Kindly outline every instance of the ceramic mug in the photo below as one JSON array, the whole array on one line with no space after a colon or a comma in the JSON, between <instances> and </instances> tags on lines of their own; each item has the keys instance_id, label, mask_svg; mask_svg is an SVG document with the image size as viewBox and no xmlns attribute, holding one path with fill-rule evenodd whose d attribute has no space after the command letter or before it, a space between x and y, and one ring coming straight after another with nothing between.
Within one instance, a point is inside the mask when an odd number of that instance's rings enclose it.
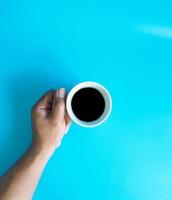
<instances>
[{"instance_id":1,"label":"ceramic mug","mask_svg":"<svg viewBox=\"0 0 172 200\"><path fill-rule=\"evenodd\" d=\"M86 82L82 82L78 84L74 87L72 89L69 93L67 97L66 104L67 111L69 115L72 120L73 121L79 125L85 127L94 127L99 125L106 121L106 120L109 116L111 112L112 108L112 100L110 95L106 88L100 84L96 82L88 81ZM96 120L88 122L87 121L83 121L77 118L74 112L73 113L72 104L72 99L76 93L77 92L84 88L92 88L97 90L102 96L104 98L105 106L104 110L101 116Z\"/></svg>"}]
</instances>

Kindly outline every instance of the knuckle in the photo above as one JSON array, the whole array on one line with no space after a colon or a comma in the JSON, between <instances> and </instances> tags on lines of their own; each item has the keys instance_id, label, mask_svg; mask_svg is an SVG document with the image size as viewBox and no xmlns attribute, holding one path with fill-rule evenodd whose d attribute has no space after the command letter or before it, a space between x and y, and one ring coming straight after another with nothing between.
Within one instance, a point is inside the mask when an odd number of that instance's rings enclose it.
<instances>
[{"instance_id":1,"label":"knuckle","mask_svg":"<svg viewBox=\"0 0 172 200\"><path fill-rule=\"evenodd\" d=\"M38 105L34 104L31 109L31 114L33 115L37 113L37 106Z\"/></svg>"},{"instance_id":2,"label":"knuckle","mask_svg":"<svg viewBox=\"0 0 172 200\"><path fill-rule=\"evenodd\" d=\"M34 104L31 109L31 110L32 115L35 111L36 109Z\"/></svg>"}]
</instances>

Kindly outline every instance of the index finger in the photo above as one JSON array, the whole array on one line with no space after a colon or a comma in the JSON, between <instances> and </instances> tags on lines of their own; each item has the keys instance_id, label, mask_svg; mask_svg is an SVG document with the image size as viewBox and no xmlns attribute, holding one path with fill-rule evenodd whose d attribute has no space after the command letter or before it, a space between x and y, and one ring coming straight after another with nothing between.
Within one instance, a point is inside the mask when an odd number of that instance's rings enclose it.
<instances>
[{"instance_id":1,"label":"index finger","mask_svg":"<svg viewBox=\"0 0 172 200\"><path fill-rule=\"evenodd\" d=\"M44 108L51 108L53 102L53 98L54 96L55 90L50 90L46 92L36 103L36 104L32 107L37 109Z\"/></svg>"}]
</instances>

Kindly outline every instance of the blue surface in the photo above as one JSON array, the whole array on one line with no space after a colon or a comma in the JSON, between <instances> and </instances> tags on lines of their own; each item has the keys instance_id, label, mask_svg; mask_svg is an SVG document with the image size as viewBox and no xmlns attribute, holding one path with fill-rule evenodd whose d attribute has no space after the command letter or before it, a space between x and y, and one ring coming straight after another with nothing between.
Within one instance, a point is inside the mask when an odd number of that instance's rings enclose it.
<instances>
[{"instance_id":1,"label":"blue surface","mask_svg":"<svg viewBox=\"0 0 172 200\"><path fill-rule=\"evenodd\" d=\"M30 115L30 108L43 92L51 88L65 87L69 90L77 83L88 80L97 81L106 86L113 98L113 113L106 123L96 128L90 129L81 128L74 124L65 138L61 147L52 158L46 168L33 200L47 200L51 199L66 200L115 200L172 200L172 194L172 53L172 3L168 0L160 1L150 0L141 1L83 0L48 1L28 0L0 0L0 108L1 112L0 119L0 170L1 174L18 159L27 148L31 138Z\"/></svg>"}]
</instances>

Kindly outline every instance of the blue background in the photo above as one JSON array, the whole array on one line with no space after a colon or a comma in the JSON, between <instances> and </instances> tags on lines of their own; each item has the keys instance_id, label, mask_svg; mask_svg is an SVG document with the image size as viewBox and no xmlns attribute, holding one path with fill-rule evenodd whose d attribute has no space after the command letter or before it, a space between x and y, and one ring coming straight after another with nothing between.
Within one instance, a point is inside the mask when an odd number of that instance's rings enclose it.
<instances>
[{"instance_id":1,"label":"blue background","mask_svg":"<svg viewBox=\"0 0 172 200\"><path fill-rule=\"evenodd\" d=\"M88 80L97 81L106 86L113 98L113 112L107 122L100 126L92 129L82 128L73 124L68 134L64 139L62 145L52 157L45 170L34 197L34 200L47 200L51 199L66 200L86 200L90 199L109 200L172 200L172 52L172 4L170 0L157 1L153 0L138 1L134 0L124 0L118 1L106 0L69 0L59 1L51 0L47 1L41 0L0 0L0 131L0 173L3 174L23 153L28 148L31 138L30 115L30 108L43 92L51 88L65 87L69 90L77 83Z\"/></svg>"}]
</instances>

